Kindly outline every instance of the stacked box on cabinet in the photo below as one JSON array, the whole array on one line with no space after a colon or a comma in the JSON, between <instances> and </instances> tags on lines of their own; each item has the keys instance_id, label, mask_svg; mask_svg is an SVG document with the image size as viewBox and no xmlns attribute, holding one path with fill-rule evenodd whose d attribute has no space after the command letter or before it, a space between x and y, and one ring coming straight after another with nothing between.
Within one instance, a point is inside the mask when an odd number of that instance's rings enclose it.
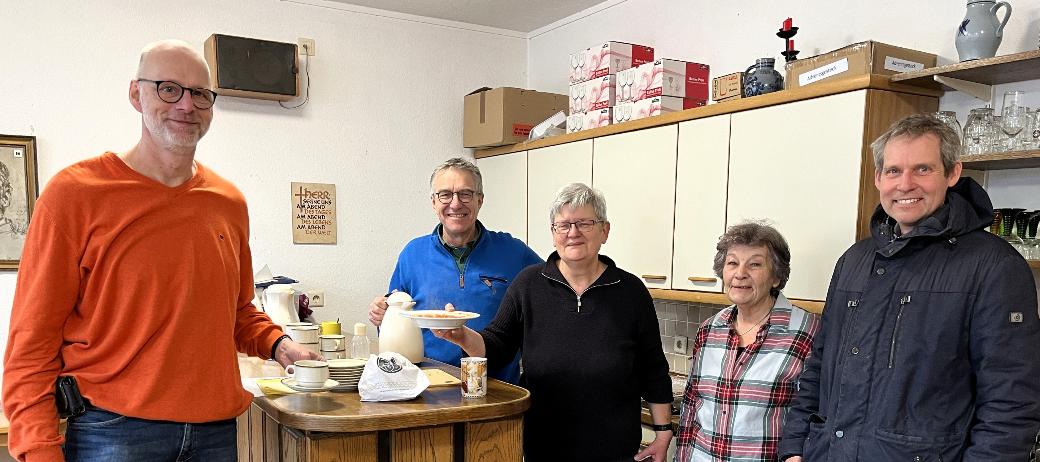
<instances>
[{"instance_id":1,"label":"stacked box on cabinet","mask_svg":"<svg viewBox=\"0 0 1040 462\"><path fill-rule=\"evenodd\" d=\"M497 146L525 141L532 127L554 114L566 109L568 97L565 95L505 87L492 89L485 87L468 94L464 100L464 120L463 135L464 147L472 148Z\"/></svg>"},{"instance_id":2,"label":"stacked box on cabinet","mask_svg":"<svg viewBox=\"0 0 1040 462\"><path fill-rule=\"evenodd\" d=\"M823 54L786 63L786 72L785 89L792 89L823 81L831 82L868 74L892 75L897 73L915 71L936 66L937 56L933 54L873 41L863 41Z\"/></svg>"},{"instance_id":3,"label":"stacked box on cabinet","mask_svg":"<svg viewBox=\"0 0 1040 462\"><path fill-rule=\"evenodd\" d=\"M710 67L705 64L669 59L659 59L619 72L616 77L615 105L613 118L615 123L658 115L665 113L703 106L708 102Z\"/></svg>"},{"instance_id":4,"label":"stacked box on cabinet","mask_svg":"<svg viewBox=\"0 0 1040 462\"><path fill-rule=\"evenodd\" d=\"M739 99L743 97L743 93L742 89L743 83L743 72L737 72L717 77L712 80L712 99L717 102L729 101Z\"/></svg>"},{"instance_id":5,"label":"stacked box on cabinet","mask_svg":"<svg viewBox=\"0 0 1040 462\"><path fill-rule=\"evenodd\" d=\"M570 55L569 115L567 119L567 132L573 132L608 125L612 122L612 108L615 102L616 74L620 71L648 62L652 62L654 58L654 48L646 46L612 41L595 47L591 47Z\"/></svg>"}]
</instances>

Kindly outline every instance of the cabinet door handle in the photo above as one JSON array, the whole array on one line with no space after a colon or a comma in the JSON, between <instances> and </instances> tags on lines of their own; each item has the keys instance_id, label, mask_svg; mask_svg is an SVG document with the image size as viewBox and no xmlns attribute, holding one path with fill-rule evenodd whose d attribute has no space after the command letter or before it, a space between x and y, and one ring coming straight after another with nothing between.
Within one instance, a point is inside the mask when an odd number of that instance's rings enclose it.
<instances>
[{"instance_id":1,"label":"cabinet door handle","mask_svg":"<svg viewBox=\"0 0 1040 462\"><path fill-rule=\"evenodd\" d=\"M648 280L663 281L667 279L667 277L662 275L650 275L644 274L641 278Z\"/></svg>"},{"instance_id":2,"label":"cabinet door handle","mask_svg":"<svg viewBox=\"0 0 1040 462\"><path fill-rule=\"evenodd\" d=\"M688 277L688 281L698 283L696 282L705 283L715 283L717 282L717 278L713 277Z\"/></svg>"}]
</instances>

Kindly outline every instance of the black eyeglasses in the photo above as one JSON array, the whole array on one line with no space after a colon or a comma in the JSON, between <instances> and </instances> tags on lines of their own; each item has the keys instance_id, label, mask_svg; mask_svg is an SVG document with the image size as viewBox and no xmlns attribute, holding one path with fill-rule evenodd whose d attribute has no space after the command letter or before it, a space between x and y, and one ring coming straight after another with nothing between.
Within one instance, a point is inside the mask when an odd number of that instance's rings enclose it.
<instances>
[{"instance_id":1,"label":"black eyeglasses","mask_svg":"<svg viewBox=\"0 0 1040 462\"><path fill-rule=\"evenodd\" d=\"M452 202L454 196L457 196L461 203L470 203L474 197L483 193L481 193L470 190L461 190L456 192L448 191L439 191L433 194L441 204L448 204Z\"/></svg>"},{"instance_id":2,"label":"black eyeglasses","mask_svg":"<svg viewBox=\"0 0 1040 462\"><path fill-rule=\"evenodd\" d=\"M571 222L565 221L556 222L551 225L551 229L558 234L568 234L572 226L576 226L580 232L585 233L592 231L595 225L604 222L604 220L593 220L580 220Z\"/></svg>"},{"instance_id":3,"label":"black eyeglasses","mask_svg":"<svg viewBox=\"0 0 1040 462\"><path fill-rule=\"evenodd\" d=\"M171 104L180 101L186 91L190 92L193 105L198 109L203 110L211 108L214 105L217 94L212 90L200 88L193 88L185 87L173 81L160 81L138 78L137 82L150 82L155 84L158 97L163 101Z\"/></svg>"}]
</instances>

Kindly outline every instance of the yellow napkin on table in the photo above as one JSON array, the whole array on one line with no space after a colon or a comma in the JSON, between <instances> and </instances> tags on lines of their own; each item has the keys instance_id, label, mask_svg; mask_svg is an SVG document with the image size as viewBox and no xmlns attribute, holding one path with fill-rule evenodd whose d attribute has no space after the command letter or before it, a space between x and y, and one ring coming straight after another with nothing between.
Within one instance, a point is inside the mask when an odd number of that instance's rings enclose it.
<instances>
[{"instance_id":1,"label":"yellow napkin on table","mask_svg":"<svg viewBox=\"0 0 1040 462\"><path fill-rule=\"evenodd\" d=\"M262 393L266 395L281 395L298 393L286 386L281 382L282 378L264 378L255 380Z\"/></svg>"}]
</instances>

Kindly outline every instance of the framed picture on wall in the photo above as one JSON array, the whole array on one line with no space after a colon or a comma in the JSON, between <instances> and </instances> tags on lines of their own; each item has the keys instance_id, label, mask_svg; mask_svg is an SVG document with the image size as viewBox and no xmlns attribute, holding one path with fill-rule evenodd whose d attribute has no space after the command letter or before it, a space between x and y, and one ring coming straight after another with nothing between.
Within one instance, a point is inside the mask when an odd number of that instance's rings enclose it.
<instances>
[{"instance_id":1,"label":"framed picture on wall","mask_svg":"<svg viewBox=\"0 0 1040 462\"><path fill-rule=\"evenodd\" d=\"M33 209L38 193L38 185L36 159L36 141L34 136L0 135L0 269L17 269Z\"/></svg>"}]
</instances>

